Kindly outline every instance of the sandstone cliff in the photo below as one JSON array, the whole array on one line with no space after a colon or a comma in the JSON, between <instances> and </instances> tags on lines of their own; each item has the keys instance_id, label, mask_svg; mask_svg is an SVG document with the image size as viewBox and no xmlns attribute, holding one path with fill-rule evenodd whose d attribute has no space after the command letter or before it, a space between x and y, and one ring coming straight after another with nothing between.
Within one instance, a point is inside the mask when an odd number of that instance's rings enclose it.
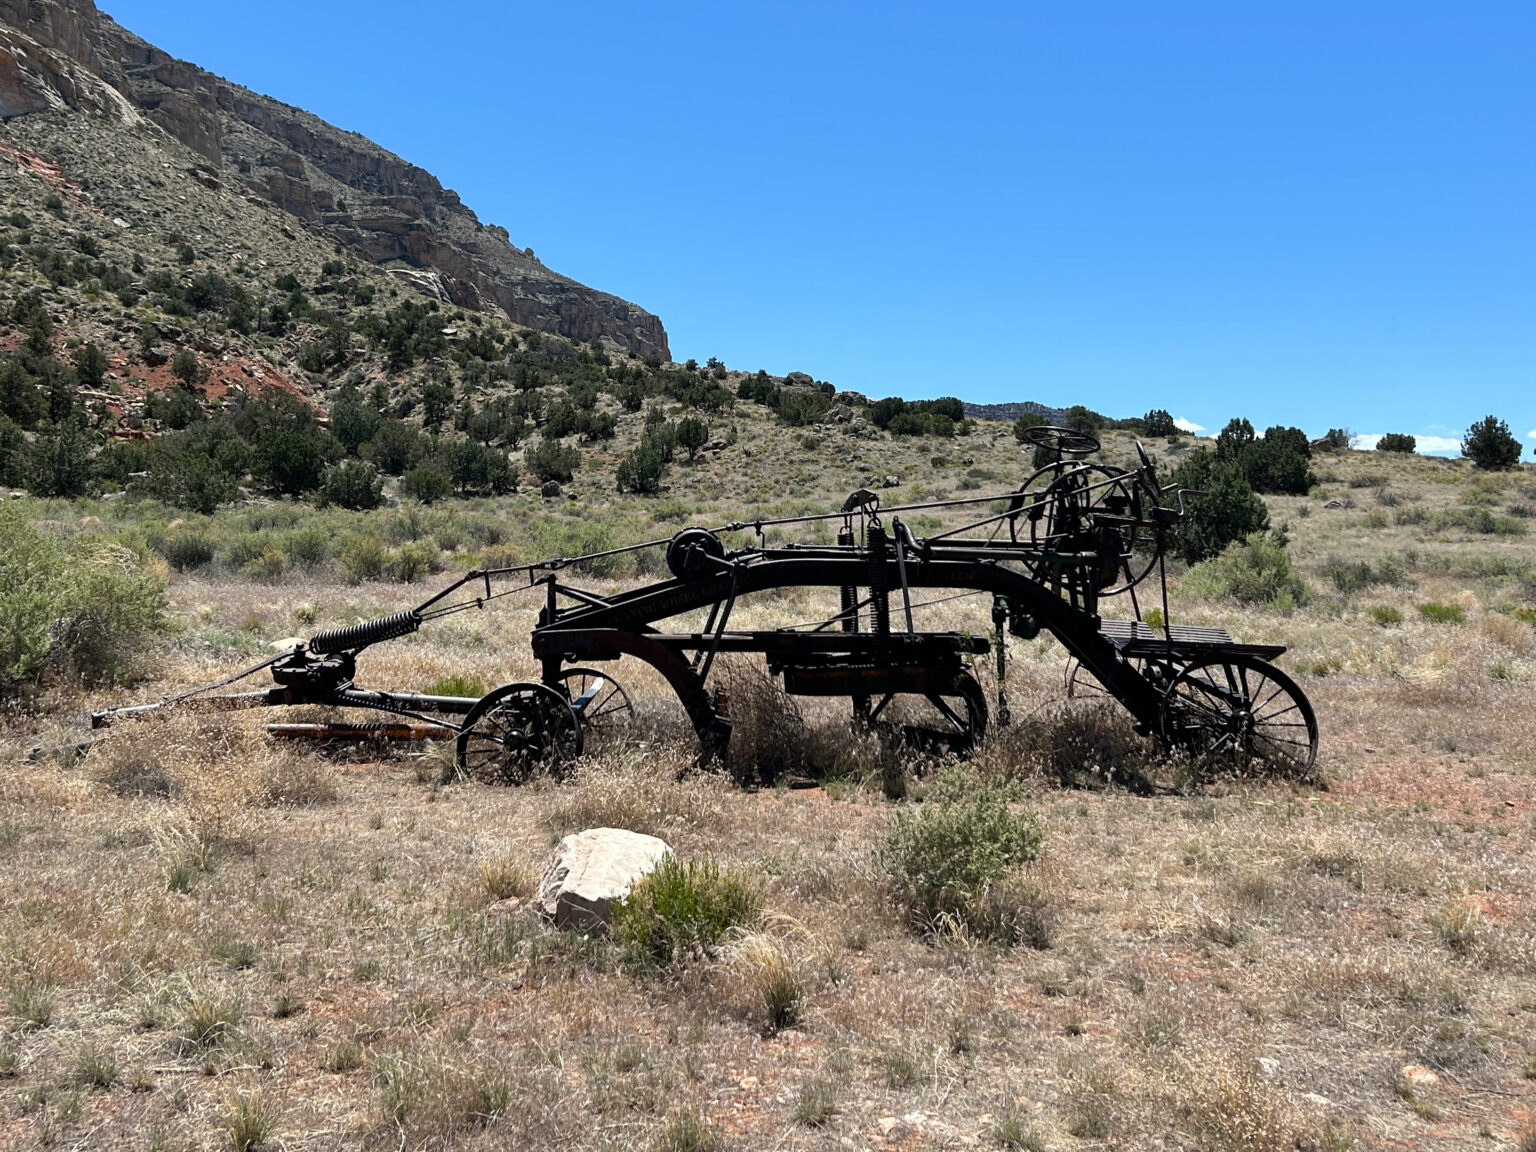
<instances>
[{"instance_id":1,"label":"sandstone cliff","mask_svg":"<svg viewBox=\"0 0 1536 1152\"><path fill-rule=\"evenodd\" d=\"M626 301L586 287L545 267L532 253L513 246L505 229L486 225L434 176L355 134L337 128L308 113L230 83L154 48L98 11L91 0L0 0L0 118L7 119L66 107L111 117L128 126L150 121L206 159L211 179L235 183L373 262L395 272L415 288L456 304L508 317L517 323L586 341L606 336L631 352L669 357L667 336L659 318Z\"/></svg>"}]
</instances>

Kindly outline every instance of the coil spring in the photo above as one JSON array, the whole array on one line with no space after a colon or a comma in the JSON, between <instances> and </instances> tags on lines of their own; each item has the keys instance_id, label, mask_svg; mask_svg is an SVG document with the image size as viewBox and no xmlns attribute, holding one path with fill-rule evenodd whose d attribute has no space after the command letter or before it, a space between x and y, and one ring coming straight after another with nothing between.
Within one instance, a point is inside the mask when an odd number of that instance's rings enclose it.
<instances>
[{"instance_id":1,"label":"coil spring","mask_svg":"<svg viewBox=\"0 0 1536 1152\"><path fill-rule=\"evenodd\" d=\"M846 633L856 632L858 628L858 600L856 587L849 585L845 585L840 588L841 622L842 631ZM837 534L837 544L844 548L851 548L855 542L855 535L850 527L845 527Z\"/></svg>"},{"instance_id":2,"label":"coil spring","mask_svg":"<svg viewBox=\"0 0 1536 1152\"><path fill-rule=\"evenodd\" d=\"M406 610L389 616L344 627L324 631L311 638L308 644L309 651L318 654L326 654L360 650L375 643L408 635L418 630L422 623L420 615L414 610Z\"/></svg>"},{"instance_id":3,"label":"coil spring","mask_svg":"<svg viewBox=\"0 0 1536 1152\"><path fill-rule=\"evenodd\" d=\"M888 536L880 523L872 523L867 530L866 537L869 577L875 632L880 635L889 634L889 584L886 552Z\"/></svg>"}]
</instances>

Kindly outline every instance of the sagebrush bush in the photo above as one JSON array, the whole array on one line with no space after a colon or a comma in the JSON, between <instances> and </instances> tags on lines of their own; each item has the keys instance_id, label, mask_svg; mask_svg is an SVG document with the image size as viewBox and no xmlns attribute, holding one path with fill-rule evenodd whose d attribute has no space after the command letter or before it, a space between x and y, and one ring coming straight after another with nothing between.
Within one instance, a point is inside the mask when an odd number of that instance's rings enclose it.
<instances>
[{"instance_id":1,"label":"sagebrush bush","mask_svg":"<svg viewBox=\"0 0 1536 1152\"><path fill-rule=\"evenodd\" d=\"M1348 595L1376 585L1394 585L1403 583L1407 576L1400 561L1386 556L1374 564L1368 560L1350 561L1331 556L1324 564L1324 574L1339 592Z\"/></svg>"},{"instance_id":2,"label":"sagebrush bush","mask_svg":"<svg viewBox=\"0 0 1536 1152\"><path fill-rule=\"evenodd\" d=\"M1256 532L1227 546L1218 557L1193 566L1183 579L1183 590L1198 597L1234 599L1244 603L1261 604L1287 612L1309 600L1309 590L1302 578L1293 571L1289 554L1283 541L1270 532Z\"/></svg>"},{"instance_id":3,"label":"sagebrush bush","mask_svg":"<svg viewBox=\"0 0 1536 1152\"><path fill-rule=\"evenodd\" d=\"M924 803L897 813L877 848L877 861L891 877L899 901L920 928L929 932L954 927L985 931L995 921L986 908L991 891L1014 872L1037 857L1044 837L1044 826L1035 812L1010 808L1011 792L1006 786L986 781L968 769L950 768L942 772Z\"/></svg>"},{"instance_id":4,"label":"sagebrush bush","mask_svg":"<svg viewBox=\"0 0 1536 1152\"><path fill-rule=\"evenodd\" d=\"M181 531L164 538L155 548L172 567L180 571L189 571L204 567L212 563L216 554L215 542L206 534L198 531Z\"/></svg>"},{"instance_id":5,"label":"sagebrush bush","mask_svg":"<svg viewBox=\"0 0 1536 1152\"><path fill-rule=\"evenodd\" d=\"M685 864L669 853L660 860L654 870L634 885L626 898L614 907L613 932L634 960L663 967L695 956L713 956L733 931L755 927L761 916L761 887L741 870L722 867L712 859L690 860Z\"/></svg>"},{"instance_id":6,"label":"sagebrush bush","mask_svg":"<svg viewBox=\"0 0 1536 1152\"><path fill-rule=\"evenodd\" d=\"M53 671L75 677L92 684L120 679L149 638L169 627L163 579L146 570L136 555L122 546L90 536L67 546L40 533L17 506L0 508L0 697L10 696Z\"/></svg>"},{"instance_id":7,"label":"sagebrush bush","mask_svg":"<svg viewBox=\"0 0 1536 1152\"><path fill-rule=\"evenodd\" d=\"M434 544L423 541L409 541L401 547L393 562L393 568L396 578L405 583L412 583L440 570L440 558L438 550Z\"/></svg>"},{"instance_id":8,"label":"sagebrush bush","mask_svg":"<svg viewBox=\"0 0 1536 1152\"><path fill-rule=\"evenodd\" d=\"M389 552L382 539L376 533L365 532L352 535L343 546L338 557L338 567L343 578L351 584L380 579L385 573L389 565Z\"/></svg>"}]
</instances>

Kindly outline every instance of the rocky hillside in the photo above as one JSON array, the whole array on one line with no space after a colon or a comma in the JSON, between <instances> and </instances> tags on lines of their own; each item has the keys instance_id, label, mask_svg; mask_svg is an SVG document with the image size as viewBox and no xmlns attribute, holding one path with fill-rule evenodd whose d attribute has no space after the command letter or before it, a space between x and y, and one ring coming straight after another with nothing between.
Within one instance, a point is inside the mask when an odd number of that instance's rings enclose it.
<instances>
[{"instance_id":1,"label":"rocky hillside","mask_svg":"<svg viewBox=\"0 0 1536 1152\"><path fill-rule=\"evenodd\" d=\"M601 338L637 355L669 358L666 333L659 318L630 303L582 285L545 267L530 250L512 245L506 228L485 224L436 178L364 138L170 57L98 12L91 0L0 0L0 111L11 139L0 144L24 169L53 164L72 185L77 199L130 226L148 226L142 188L163 179L166 168L222 195L218 213L225 223L241 218L340 246L347 255L384 268L427 296L587 343ZM128 158L143 160L142 167L122 167Z\"/></svg>"}]
</instances>

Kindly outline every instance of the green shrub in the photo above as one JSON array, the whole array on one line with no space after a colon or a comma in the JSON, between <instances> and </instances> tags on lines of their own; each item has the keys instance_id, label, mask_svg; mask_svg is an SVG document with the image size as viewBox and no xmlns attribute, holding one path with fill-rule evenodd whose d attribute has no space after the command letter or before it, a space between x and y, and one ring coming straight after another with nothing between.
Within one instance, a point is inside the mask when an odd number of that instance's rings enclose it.
<instances>
[{"instance_id":1,"label":"green shrub","mask_svg":"<svg viewBox=\"0 0 1536 1152\"><path fill-rule=\"evenodd\" d=\"M38 532L18 506L0 507L0 697L13 695L24 685L35 683L51 669L94 684L117 679L151 636L168 628L164 582L144 570L135 554L119 545L90 536L67 546Z\"/></svg>"},{"instance_id":2,"label":"green shrub","mask_svg":"<svg viewBox=\"0 0 1536 1152\"><path fill-rule=\"evenodd\" d=\"M403 477L400 483L400 491L405 496L429 504L449 496L452 492L452 484L448 477L434 467L422 466L414 468Z\"/></svg>"},{"instance_id":3,"label":"green shrub","mask_svg":"<svg viewBox=\"0 0 1536 1152\"><path fill-rule=\"evenodd\" d=\"M162 539L156 549L172 567L179 571L187 571L205 567L214 560L216 552L213 540L204 533L196 531L182 531Z\"/></svg>"},{"instance_id":4,"label":"green shrub","mask_svg":"<svg viewBox=\"0 0 1536 1152\"><path fill-rule=\"evenodd\" d=\"M369 510L379 507L383 500L383 483L376 468L372 464L356 459L348 459L326 471L318 491L318 501L321 506L334 505L353 510Z\"/></svg>"},{"instance_id":5,"label":"green shrub","mask_svg":"<svg viewBox=\"0 0 1536 1152\"><path fill-rule=\"evenodd\" d=\"M712 956L733 930L755 927L761 916L761 892L759 886L741 872L708 859L683 863L669 853L660 860L654 870L635 884L626 898L614 907L613 931L633 960L663 967L698 955Z\"/></svg>"},{"instance_id":6,"label":"green shrub","mask_svg":"<svg viewBox=\"0 0 1536 1152\"><path fill-rule=\"evenodd\" d=\"M354 533L343 546L338 557L338 567L344 579L351 584L380 579L388 568L390 557L383 540L374 532Z\"/></svg>"},{"instance_id":7,"label":"green shrub","mask_svg":"<svg viewBox=\"0 0 1536 1152\"><path fill-rule=\"evenodd\" d=\"M666 465L661 453L649 443L643 441L621 460L616 470L616 485L619 491L628 491L640 494L653 493L659 490L661 480L665 472Z\"/></svg>"},{"instance_id":8,"label":"green shrub","mask_svg":"<svg viewBox=\"0 0 1536 1152\"><path fill-rule=\"evenodd\" d=\"M1368 614L1375 623L1383 627L1387 627L1399 624L1403 621L1402 612L1397 607L1388 605L1374 605L1368 610Z\"/></svg>"},{"instance_id":9,"label":"green shrub","mask_svg":"<svg viewBox=\"0 0 1536 1152\"><path fill-rule=\"evenodd\" d=\"M1035 813L1010 809L1011 793L1004 787L986 782L970 771L953 767L941 773L927 800L918 808L899 811L877 849L877 861L892 878L898 899L921 929L930 931L959 926L969 930L984 929L997 921L986 907L994 890L1014 871L1037 857L1044 835L1043 825Z\"/></svg>"},{"instance_id":10,"label":"green shrub","mask_svg":"<svg viewBox=\"0 0 1536 1152\"><path fill-rule=\"evenodd\" d=\"M1417 605L1417 610L1423 619L1432 623L1452 623L1459 624L1465 622L1465 612L1459 605L1440 604L1431 602Z\"/></svg>"},{"instance_id":11,"label":"green shrub","mask_svg":"<svg viewBox=\"0 0 1536 1152\"><path fill-rule=\"evenodd\" d=\"M239 532L227 543L221 556L222 563L232 570L239 571L259 557L265 549L267 541L265 534L249 532Z\"/></svg>"},{"instance_id":12,"label":"green shrub","mask_svg":"<svg viewBox=\"0 0 1536 1152\"><path fill-rule=\"evenodd\" d=\"M1369 560L1348 561L1333 556L1324 563L1324 574L1340 593L1348 595L1376 585L1399 585L1405 580L1405 572L1400 562L1390 557L1383 558L1373 565Z\"/></svg>"},{"instance_id":13,"label":"green shrub","mask_svg":"<svg viewBox=\"0 0 1536 1152\"><path fill-rule=\"evenodd\" d=\"M1376 451L1406 454L1413 454L1416 450L1416 439L1413 435L1398 433L1389 433L1382 436L1376 445Z\"/></svg>"},{"instance_id":14,"label":"green shrub","mask_svg":"<svg viewBox=\"0 0 1536 1152\"><path fill-rule=\"evenodd\" d=\"M1518 517L1498 515L1485 505L1447 510L1439 514L1436 521L1439 527L1459 527L1469 532L1485 535L1519 536L1528 533L1528 525Z\"/></svg>"},{"instance_id":15,"label":"green shrub","mask_svg":"<svg viewBox=\"0 0 1536 1152\"><path fill-rule=\"evenodd\" d=\"M288 559L282 549L274 542L268 542L260 554L242 567L240 572L249 578L268 583L274 583L281 579L288 567Z\"/></svg>"},{"instance_id":16,"label":"green shrub","mask_svg":"<svg viewBox=\"0 0 1536 1152\"><path fill-rule=\"evenodd\" d=\"M1019 442L1024 442L1025 434L1030 428L1046 425L1048 423L1044 416L1033 412L1026 412L1019 416L1013 427L1013 433Z\"/></svg>"},{"instance_id":17,"label":"green shrub","mask_svg":"<svg viewBox=\"0 0 1536 1152\"><path fill-rule=\"evenodd\" d=\"M435 545L422 541L411 541L404 544L395 558L393 567L397 579L406 583L411 583L440 570L439 553Z\"/></svg>"},{"instance_id":18,"label":"green shrub","mask_svg":"<svg viewBox=\"0 0 1536 1152\"><path fill-rule=\"evenodd\" d=\"M1266 605L1284 612L1306 602L1309 596L1307 585L1292 569L1289 554L1282 540L1272 533L1256 532L1239 541L1232 543L1218 557L1193 566L1182 581L1185 590L1197 596L1232 599L1245 603Z\"/></svg>"},{"instance_id":19,"label":"green shrub","mask_svg":"<svg viewBox=\"0 0 1536 1152\"><path fill-rule=\"evenodd\" d=\"M678 422L677 437L678 446L688 452L688 457L690 461L696 458L698 451L702 449L709 440L709 427L704 421L689 415Z\"/></svg>"},{"instance_id":20,"label":"green shrub","mask_svg":"<svg viewBox=\"0 0 1536 1152\"><path fill-rule=\"evenodd\" d=\"M239 486L229 474L208 456L192 452L161 451L151 457L148 475L131 481L131 492L157 498L177 507L204 514L212 514L220 504L231 502L239 496Z\"/></svg>"},{"instance_id":21,"label":"green shrub","mask_svg":"<svg viewBox=\"0 0 1536 1152\"><path fill-rule=\"evenodd\" d=\"M1188 456L1171 475L1171 483L1203 494L1187 496L1184 501L1185 513L1173 530L1173 548L1182 559L1192 564L1217 556L1232 543L1267 528L1269 521L1267 509L1237 464L1226 462L1208 450L1200 449Z\"/></svg>"},{"instance_id":22,"label":"green shrub","mask_svg":"<svg viewBox=\"0 0 1536 1152\"><path fill-rule=\"evenodd\" d=\"M307 568L318 568L330 559L333 551L333 534L318 526L310 526L288 534L284 540L283 549L292 563Z\"/></svg>"},{"instance_id":23,"label":"green shrub","mask_svg":"<svg viewBox=\"0 0 1536 1152\"><path fill-rule=\"evenodd\" d=\"M1395 523L1399 526L1419 526L1429 523L1432 518L1432 514L1427 508L1416 506L1397 509L1394 517Z\"/></svg>"},{"instance_id":24,"label":"green shrub","mask_svg":"<svg viewBox=\"0 0 1536 1152\"><path fill-rule=\"evenodd\" d=\"M325 460L319 437L308 432L281 428L270 428L261 432L254 443L251 465L252 476L275 493L296 496L314 490L320 485L325 466Z\"/></svg>"}]
</instances>

